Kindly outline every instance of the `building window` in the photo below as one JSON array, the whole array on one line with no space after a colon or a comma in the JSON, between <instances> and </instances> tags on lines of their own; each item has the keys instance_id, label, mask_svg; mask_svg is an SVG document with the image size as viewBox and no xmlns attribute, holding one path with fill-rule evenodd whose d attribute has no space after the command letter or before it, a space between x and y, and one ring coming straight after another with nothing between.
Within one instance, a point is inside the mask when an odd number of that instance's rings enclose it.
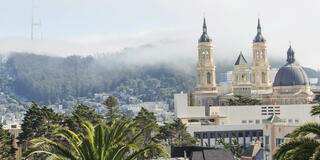
<instances>
[{"instance_id":1,"label":"building window","mask_svg":"<svg viewBox=\"0 0 320 160\"><path fill-rule=\"evenodd\" d=\"M262 72L262 83L266 83L265 72Z\"/></svg>"},{"instance_id":2,"label":"building window","mask_svg":"<svg viewBox=\"0 0 320 160\"><path fill-rule=\"evenodd\" d=\"M255 83L255 74L253 72L252 77L252 82Z\"/></svg>"},{"instance_id":3,"label":"building window","mask_svg":"<svg viewBox=\"0 0 320 160\"><path fill-rule=\"evenodd\" d=\"M257 124L260 124L260 120L255 120L256 125Z\"/></svg>"},{"instance_id":4,"label":"building window","mask_svg":"<svg viewBox=\"0 0 320 160\"><path fill-rule=\"evenodd\" d=\"M249 120L249 124L254 122L253 121L253 120Z\"/></svg>"},{"instance_id":5,"label":"building window","mask_svg":"<svg viewBox=\"0 0 320 160\"><path fill-rule=\"evenodd\" d=\"M284 139L280 138L276 138L276 146L278 146L284 142Z\"/></svg>"},{"instance_id":6,"label":"building window","mask_svg":"<svg viewBox=\"0 0 320 160\"><path fill-rule=\"evenodd\" d=\"M247 121L246 120L242 120L242 123L247 123Z\"/></svg>"},{"instance_id":7,"label":"building window","mask_svg":"<svg viewBox=\"0 0 320 160\"><path fill-rule=\"evenodd\" d=\"M291 119L289 119L288 122L291 123L294 121Z\"/></svg>"},{"instance_id":8,"label":"building window","mask_svg":"<svg viewBox=\"0 0 320 160\"><path fill-rule=\"evenodd\" d=\"M207 84L211 84L211 73L209 71L207 74Z\"/></svg>"},{"instance_id":9,"label":"building window","mask_svg":"<svg viewBox=\"0 0 320 160\"><path fill-rule=\"evenodd\" d=\"M295 119L295 123L299 123L299 120L297 119Z\"/></svg>"},{"instance_id":10,"label":"building window","mask_svg":"<svg viewBox=\"0 0 320 160\"><path fill-rule=\"evenodd\" d=\"M244 74L242 76L242 80L245 80L246 78Z\"/></svg>"},{"instance_id":11,"label":"building window","mask_svg":"<svg viewBox=\"0 0 320 160\"><path fill-rule=\"evenodd\" d=\"M267 152L270 148L269 143L269 136L265 136L265 150L267 150Z\"/></svg>"},{"instance_id":12,"label":"building window","mask_svg":"<svg viewBox=\"0 0 320 160\"><path fill-rule=\"evenodd\" d=\"M266 155L266 160L270 160L270 155Z\"/></svg>"}]
</instances>

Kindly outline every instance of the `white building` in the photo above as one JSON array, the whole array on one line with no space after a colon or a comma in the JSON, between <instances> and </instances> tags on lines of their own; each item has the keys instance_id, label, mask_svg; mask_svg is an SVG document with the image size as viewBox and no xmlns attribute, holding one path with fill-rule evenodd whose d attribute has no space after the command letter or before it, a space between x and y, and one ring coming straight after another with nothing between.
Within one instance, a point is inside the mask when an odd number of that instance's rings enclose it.
<instances>
[{"instance_id":1,"label":"white building","mask_svg":"<svg viewBox=\"0 0 320 160\"><path fill-rule=\"evenodd\" d=\"M298 126L308 122L319 121L319 117L311 116L310 112L312 104L303 104L281 105L262 105L240 106L214 106L210 107L209 114L207 117L205 114L205 107L201 106L190 106L187 104L188 100L188 94L174 94L175 111L175 115L182 120L183 123L187 125L187 131L193 136L199 139L202 146L206 144L211 146L215 144L219 144L217 140L220 138L224 138L226 142L231 142L232 137L236 137L239 141L239 143L248 146L250 142L256 140L263 141L263 129L264 127L263 120L267 119L273 115L277 116L284 120L284 124Z\"/></svg>"}]
</instances>

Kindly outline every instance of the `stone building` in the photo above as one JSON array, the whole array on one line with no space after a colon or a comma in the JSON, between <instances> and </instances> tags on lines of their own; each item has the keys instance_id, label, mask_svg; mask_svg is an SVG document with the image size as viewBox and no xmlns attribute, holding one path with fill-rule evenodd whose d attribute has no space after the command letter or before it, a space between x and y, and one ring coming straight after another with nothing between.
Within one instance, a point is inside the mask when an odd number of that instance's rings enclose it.
<instances>
[{"instance_id":1,"label":"stone building","mask_svg":"<svg viewBox=\"0 0 320 160\"><path fill-rule=\"evenodd\" d=\"M234 65L234 70L232 74L232 86L233 94L236 95L247 96L251 96L251 89L250 74L250 70L246 60L241 52L237 60Z\"/></svg>"},{"instance_id":2,"label":"stone building","mask_svg":"<svg viewBox=\"0 0 320 160\"><path fill-rule=\"evenodd\" d=\"M295 61L294 52L291 46L291 44L287 52L287 63L281 68L280 68L275 77L273 84L269 78L270 71L270 67L267 54L267 49L266 40L262 35L260 19L258 19L257 33L253 41L252 51L253 56L251 68L249 66L243 54L241 52L234 65L234 70L232 74L232 85L228 91L225 86L217 86L215 78L215 65L213 51L213 44L212 40L207 33L207 26L204 18L203 27L203 32L198 42L198 52L197 75L197 84L195 88L195 92L192 95L193 105L198 106L206 106L206 115L208 115L209 106L226 105L228 100L236 95L246 96L260 100L264 104L270 104L274 105L279 104L306 104L313 101L314 95L310 88L308 77L302 67Z\"/></svg>"},{"instance_id":3,"label":"stone building","mask_svg":"<svg viewBox=\"0 0 320 160\"><path fill-rule=\"evenodd\" d=\"M213 46L212 39L208 36L207 32L207 28L205 19L204 18L203 25L203 32L198 42L198 52L197 73L197 83L195 89L196 90L194 94L194 104L200 106L205 106L208 108L209 106L218 105L218 100L217 98L218 92L216 84L215 67L213 52Z\"/></svg>"}]
</instances>

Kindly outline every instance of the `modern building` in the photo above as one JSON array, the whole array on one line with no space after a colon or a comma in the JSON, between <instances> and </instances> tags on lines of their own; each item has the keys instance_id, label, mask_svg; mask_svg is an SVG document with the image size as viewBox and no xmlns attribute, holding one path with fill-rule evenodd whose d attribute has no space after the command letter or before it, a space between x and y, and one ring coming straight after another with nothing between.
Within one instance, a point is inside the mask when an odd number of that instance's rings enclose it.
<instances>
[{"instance_id":1,"label":"modern building","mask_svg":"<svg viewBox=\"0 0 320 160\"><path fill-rule=\"evenodd\" d=\"M209 107L209 115L204 114L206 113L205 107L199 106L188 106L187 102L189 98L187 94L180 93L174 95L175 111L175 115L182 120L182 121L187 127L187 131L192 135L200 140L200 146L208 145L209 146L219 145L219 139L223 138L227 143L231 142L234 137L238 139L239 143L247 147L249 146L252 141L263 141L264 135L264 120L276 115L282 119L284 125L294 126L298 126L308 122L318 121L319 117L310 115L310 111L313 104L302 104L280 105L259 105L237 106L215 106Z\"/></svg>"}]
</instances>

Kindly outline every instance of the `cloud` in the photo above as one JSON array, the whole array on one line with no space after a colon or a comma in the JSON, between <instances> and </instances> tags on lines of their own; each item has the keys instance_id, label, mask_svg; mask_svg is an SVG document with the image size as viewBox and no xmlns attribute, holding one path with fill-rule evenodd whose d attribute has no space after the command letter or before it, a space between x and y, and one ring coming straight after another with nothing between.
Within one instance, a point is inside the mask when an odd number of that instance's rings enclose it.
<instances>
[{"instance_id":1,"label":"cloud","mask_svg":"<svg viewBox=\"0 0 320 160\"><path fill-rule=\"evenodd\" d=\"M203 13L206 15L209 35L213 38L215 59L234 61L242 50L247 59L251 59L252 51L252 40L255 35L258 15L261 17L263 34L267 41L269 57L285 58L290 39L296 54L296 59L304 66L319 68L318 61L320 57L318 51L318 41L320 24L317 20L320 13L320 0L311 0L307 3L300 0L271 0L267 1L261 0L203 0L199 1L193 0L163 0L159 1L141 0L134 1L76 0L48 0L41 3L44 37L43 41L29 41L22 35L29 35L29 26L30 12L20 8L11 9L10 5L2 5L0 8L5 14L0 15L1 28L0 33L0 53L6 53L14 51L23 52L32 52L43 54L59 56L78 55L85 55L120 52L126 48L140 48L140 46L150 45L155 47L141 50L141 52L152 53L153 59L170 61L175 58L188 57L196 57L197 51L197 40L201 33L201 29ZM25 7L28 3L18 0L12 0L4 3L20 3Z\"/></svg>"}]
</instances>

